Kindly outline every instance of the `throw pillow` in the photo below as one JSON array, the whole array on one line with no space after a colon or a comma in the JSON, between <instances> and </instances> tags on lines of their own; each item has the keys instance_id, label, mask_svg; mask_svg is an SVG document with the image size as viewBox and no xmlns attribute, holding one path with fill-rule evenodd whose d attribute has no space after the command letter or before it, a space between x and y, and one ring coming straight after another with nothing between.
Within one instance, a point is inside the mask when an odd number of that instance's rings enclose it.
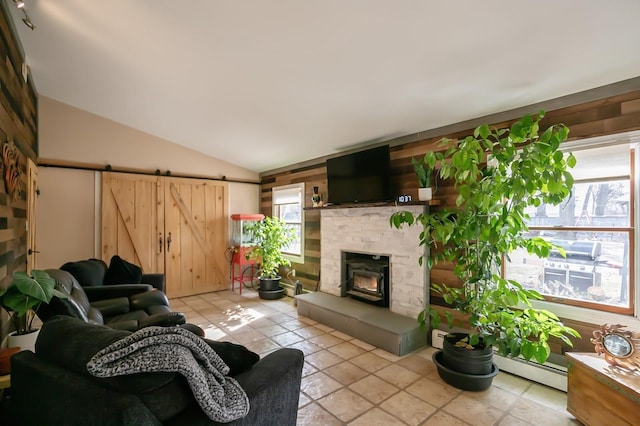
<instances>
[{"instance_id":1,"label":"throw pillow","mask_svg":"<svg viewBox=\"0 0 640 426\"><path fill-rule=\"evenodd\" d=\"M127 261L121 258L117 255L115 255L111 258L109 267L104 278L104 284L140 284L142 277L142 269L138 266Z\"/></svg>"},{"instance_id":2,"label":"throw pillow","mask_svg":"<svg viewBox=\"0 0 640 426\"><path fill-rule=\"evenodd\" d=\"M229 342L221 342L205 339L205 340L209 345L220 357L230 369L229 376L234 376L248 370L259 361L260 356L243 346Z\"/></svg>"}]
</instances>

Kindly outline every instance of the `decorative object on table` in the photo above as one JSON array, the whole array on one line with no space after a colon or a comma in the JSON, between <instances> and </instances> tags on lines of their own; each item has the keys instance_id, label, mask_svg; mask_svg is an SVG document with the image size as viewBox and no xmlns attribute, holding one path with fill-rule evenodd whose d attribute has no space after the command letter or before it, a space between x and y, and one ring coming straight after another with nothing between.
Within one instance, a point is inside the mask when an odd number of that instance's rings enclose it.
<instances>
[{"instance_id":1,"label":"decorative object on table","mask_svg":"<svg viewBox=\"0 0 640 426\"><path fill-rule=\"evenodd\" d=\"M283 255L282 250L295 240L294 230L282 220L277 217L271 217L267 216L263 220L249 224L249 228L255 239L256 245L252 251L248 254L248 258L260 259L261 268L259 296L264 299L275 299L279 298L284 294L284 290L279 285L281 277L279 273L280 266L290 266L290 261Z\"/></svg>"},{"instance_id":2,"label":"decorative object on table","mask_svg":"<svg viewBox=\"0 0 640 426\"><path fill-rule=\"evenodd\" d=\"M516 281L503 278L499 273L504 258L517 247L545 258L556 246L543 238L527 238L526 209L541 204L559 204L570 195L574 180L568 169L576 164L574 156L560 151L560 144L567 139L568 129L565 125L553 125L539 135L540 121L544 116L542 110L536 118L527 114L508 129L496 129L486 125L477 126L472 135L460 140L442 139L439 151L433 154L440 166L438 177L444 180L451 180L458 192L455 209L447 207L415 215L407 211L395 212L390 219L391 226L398 228L405 224L422 226L419 245L433 248L426 260L429 269L437 262L450 262L460 282L459 287L436 283L432 283L432 292L440 295L448 306L463 313L459 325L470 333L460 344L469 349L497 347L500 355L518 357L543 363L550 356L549 338L555 337L572 347L570 337L579 337L578 332L566 326L550 311L532 308L531 299L543 299L539 292L524 287ZM437 329L443 316L453 329L454 319L452 312L427 305L417 318L422 325L429 321ZM471 390L481 390L481 386L472 382L480 378L486 387L491 383L482 375L471 375L450 384ZM442 379L448 381L444 369L451 369L443 355L438 352L433 357Z\"/></svg>"},{"instance_id":3,"label":"decorative object on table","mask_svg":"<svg viewBox=\"0 0 640 426\"><path fill-rule=\"evenodd\" d=\"M321 201L321 197L318 191L319 191L319 187L314 185L313 189L313 193L311 197L312 205L312 207L321 207L322 203Z\"/></svg>"},{"instance_id":4,"label":"decorative object on table","mask_svg":"<svg viewBox=\"0 0 640 426\"><path fill-rule=\"evenodd\" d=\"M599 355L604 355L605 360L610 364L630 370L640 370L640 332L636 332L625 330L626 326L619 324L612 324L610 325L605 323L597 330L593 330L593 337L591 341L594 345L594 351Z\"/></svg>"},{"instance_id":5,"label":"decorative object on table","mask_svg":"<svg viewBox=\"0 0 640 426\"><path fill-rule=\"evenodd\" d=\"M428 152L421 160L417 160L413 157L411 158L411 162L418 180L418 199L421 201L428 201L432 199L431 177L435 167L436 162L436 158L433 152Z\"/></svg>"},{"instance_id":6,"label":"decorative object on table","mask_svg":"<svg viewBox=\"0 0 640 426\"><path fill-rule=\"evenodd\" d=\"M11 356L20 351L22 349L19 347L7 347L9 348L0 349L0 375L5 375L9 374L11 370L10 365L10 360Z\"/></svg>"},{"instance_id":7,"label":"decorative object on table","mask_svg":"<svg viewBox=\"0 0 640 426\"><path fill-rule=\"evenodd\" d=\"M0 306L6 310L9 315L15 331L11 332L8 337L8 347L20 347L24 350L34 350L38 330L32 326L36 315L35 312L42 303L49 303L53 296L67 298L64 294L55 289L55 282L46 271L33 270L31 275L21 271L13 273L12 284L0 291Z\"/></svg>"},{"instance_id":8,"label":"decorative object on table","mask_svg":"<svg viewBox=\"0 0 640 426\"><path fill-rule=\"evenodd\" d=\"M13 141L6 141L2 147L2 173L6 192L14 202L15 201L19 200L22 187L22 183L23 171L25 168L21 163L19 150Z\"/></svg>"}]
</instances>

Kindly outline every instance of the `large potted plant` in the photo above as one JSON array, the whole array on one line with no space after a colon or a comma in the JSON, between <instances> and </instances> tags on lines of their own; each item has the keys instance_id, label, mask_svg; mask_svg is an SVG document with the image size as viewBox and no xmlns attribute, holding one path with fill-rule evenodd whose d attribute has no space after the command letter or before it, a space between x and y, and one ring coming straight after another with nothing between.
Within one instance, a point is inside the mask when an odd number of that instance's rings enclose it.
<instances>
[{"instance_id":1,"label":"large potted plant","mask_svg":"<svg viewBox=\"0 0 640 426\"><path fill-rule=\"evenodd\" d=\"M23 271L13 273L12 282L8 287L0 291L0 306L6 310L9 315L15 331L11 332L8 337L8 347L18 346L24 349L34 350L34 346L38 331L33 325L37 310L41 303L49 303L53 296L67 298L64 294L55 289L55 281L46 271L33 270L30 275Z\"/></svg>"},{"instance_id":2,"label":"large potted plant","mask_svg":"<svg viewBox=\"0 0 640 426\"><path fill-rule=\"evenodd\" d=\"M438 352L433 356L442 378L455 386L471 390L480 390L489 386L498 368L492 362L493 346L503 355L545 362L550 354L549 339L555 337L572 346L570 337L580 337L576 331L566 326L551 312L533 307L531 300L543 299L540 293L501 276L500 271L503 262L513 250L521 248L540 257L547 257L553 248L563 251L544 238L527 236L527 208L545 203L557 205L570 194L574 180L568 169L575 165L575 157L558 149L569 133L565 125L553 125L539 135L540 121L545 114L542 110L536 117L528 115L517 121L508 129L496 129L486 125L478 126L472 135L460 140L443 139L440 146L443 150L428 154L435 158L440 167L437 173L442 180L452 180L458 193L455 207L447 207L415 215L405 211L394 213L390 219L392 226L399 228L406 224L423 226L419 244L431 249L426 261L429 269L437 262L449 262L460 282L459 286L433 283L431 289L452 308L461 312L457 317L461 322L455 323L452 311L427 305L417 318L423 326L428 320L437 329L443 316L451 329L457 324L469 332L464 334L446 336L445 347L446 353ZM474 361L466 360L465 353L474 353L471 349L485 349L479 356L486 361L480 371L475 371ZM465 364L481 382L477 383L459 373L467 374ZM459 356L465 357L459 364Z\"/></svg>"},{"instance_id":3,"label":"large potted plant","mask_svg":"<svg viewBox=\"0 0 640 426\"><path fill-rule=\"evenodd\" d=\"M259 296L264 299L273 299L281 297L284 291L279 285L281 277L279 273L280 266L290 266L290 261L283 255L282 250L295 240L294 230L290 227L282 220L277 217L271 217L267 216L263 220L254 222L248 227L254 238L255 245L248 255L251 258L257 259L260 263L260 279Z\"/></svg>"}]
</instances>

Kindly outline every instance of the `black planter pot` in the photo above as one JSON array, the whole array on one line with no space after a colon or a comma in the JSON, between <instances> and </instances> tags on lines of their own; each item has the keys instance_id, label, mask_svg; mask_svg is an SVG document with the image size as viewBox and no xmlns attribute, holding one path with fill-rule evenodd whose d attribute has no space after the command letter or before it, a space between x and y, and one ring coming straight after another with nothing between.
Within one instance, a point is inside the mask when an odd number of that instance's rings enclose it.
<instances>
[{"instance_id":1,"label":"black planter pot","mask_svg":"<svg viewBox=\"0 0 640 426\"><path fill-rule=\"evenodd\" d=\"M281 289L279 284L281 278L282 277L278 276L274 278L267 278L261 277L259 278L260 284L259 290L262 291L273 291Z\"/></svg>"},{"instance_id":2,"label":"black planter pot","mask_svg":"<svg viewBox=\"0 0 640 426\"><path fill-rule=\"evenodd\" d=\"M482 346L477 348L471 349L456 346L456 343L469 335L462 333L450 333L444 338L442 362L445 366L455 371L466 374L475 375L487 375L491 373L493 368L493 351L492 347L485 348Z\"/></svg>"},{"instance_id":3,"label":"black planter pot","mask_svg":"<svg viewBox=\"0 0 640 426\"><path fill-rule=\"evenodd\" d=\"M470 391L482 391L487 389L491 386L493 378L498 374L499 370L496 364L492 362L492 368L490 373L485 375L475 375L457 372L443 364L443 349L433 354L432 359L437 368L438 374L443 381L448 384L459 389Z\"/></svg>"},{"instance_id":4,"label":"black planter pot","mask_svg":"<svg viewBox=\"0 0 640 426\"><path fill-rule=\"evenodd\" d=\"M278 277L272 278L264 278L260 277L260 286L258 292L261 299L269 300L273 300L281 298L284 294L284 290L279 285L281 277Z\"/></svg>"}]
</instances>

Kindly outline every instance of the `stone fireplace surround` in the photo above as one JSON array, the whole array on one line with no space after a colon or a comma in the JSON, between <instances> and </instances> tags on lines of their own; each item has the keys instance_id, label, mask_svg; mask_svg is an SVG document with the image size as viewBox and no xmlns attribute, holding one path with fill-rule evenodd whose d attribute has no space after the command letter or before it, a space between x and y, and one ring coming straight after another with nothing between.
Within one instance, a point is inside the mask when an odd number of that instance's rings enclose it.
<instances>
[{"instance_id":1,"label":"stone fireplace surround","mask_svg":"<svg viewBox=\"0 0 640 426\"><path fill-rule=\"evenodd\" d=\"M389 218L394 212L406 210L418 215L426 208L421 205L401 205L394 206L339 208L328 208L321 211L321 274L320 291L337 296L341 295L341 282L344 272L341 265L343 252L354 252L368 254L377 254L389 256L390 264L390 311L401 315L416 318L423 307L426 285L428 281L425 266L420 266L418 258L424 253L424 248L419 245L420 226L404 227L400 230L390 227Z\"/></svg>"},{"instance_id":2,"label":"stone fireplace surround","mask_svg":"<svg viewBox=\"0 0 640 426\"><path fill-rule=\"evenodd\" d=\"M299 313L392 353L402 356L426 344L426 331L420 328L416 319L422 308L428 281L424 267L420 266L418 260L424 248L418 246L419 227L406 227L400 231L390 227L389 218L395 211L406 210L419 214L425 207L421 205L394 206L338 208L323 208L321 215L321 279L319 292L296 295ZM342 260L344 251L389 256L390 293L390 308L376 306L343 296L341 281L344 274Z\"/></svg>"}]
</instances>

